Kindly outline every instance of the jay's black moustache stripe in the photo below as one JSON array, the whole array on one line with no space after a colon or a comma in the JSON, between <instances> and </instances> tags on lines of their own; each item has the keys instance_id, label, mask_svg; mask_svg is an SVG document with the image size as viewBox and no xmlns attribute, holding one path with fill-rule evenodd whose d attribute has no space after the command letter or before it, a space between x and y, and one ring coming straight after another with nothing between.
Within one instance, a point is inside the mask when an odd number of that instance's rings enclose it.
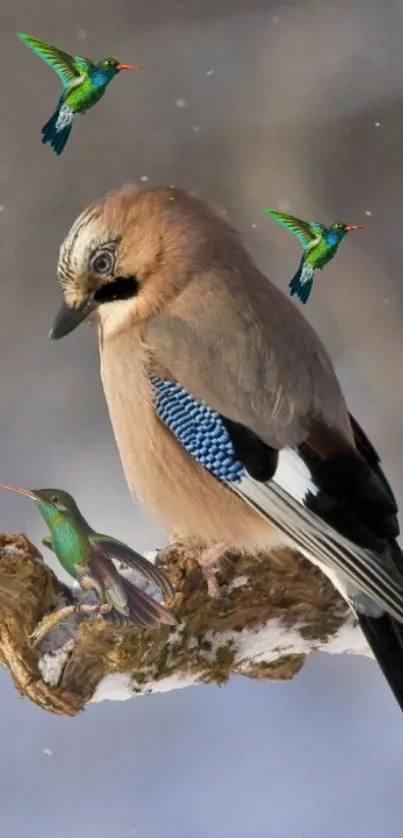
<instances>
[{"instance_id":1,"label":"jay's black moustache stripe","mask_svg":"<svg viewBox=\"0 0 403 838\"><path fill-rule=\"evenodd\" d=\"M102 285L94 292L94 300L99 304L113 301L130 299L138 294L139 286L139 282L135 276L131 276L127 277L118 277L113 280Z\"/></svg>"}]
</instances>

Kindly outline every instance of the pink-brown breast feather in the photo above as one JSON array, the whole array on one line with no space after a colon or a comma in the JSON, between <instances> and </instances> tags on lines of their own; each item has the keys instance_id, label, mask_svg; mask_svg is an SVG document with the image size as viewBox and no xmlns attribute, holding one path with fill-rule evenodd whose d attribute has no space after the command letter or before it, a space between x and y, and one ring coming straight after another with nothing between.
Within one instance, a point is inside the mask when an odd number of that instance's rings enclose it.
<instances>
[{"instance_id":1,"label":"pink-brown breast feather","mask_svg":"<svg viewBox=\"0 0 403 838\"><path fill-rule=\"evenodd\" d=\"M133 327L126 332L122 332L112 341L104 341L101 353L101 374L113 430L127 481L132 491L147 511L158 519L168 531L178 530L184 535L193 536L209 544L219 541L225 541L244 548L281 544L281 536L234 495L215 480L186 453L160 421L154 412L148 374L152 364L149 349L142 339L140 327Z\"/></svg>"}]
</instances>

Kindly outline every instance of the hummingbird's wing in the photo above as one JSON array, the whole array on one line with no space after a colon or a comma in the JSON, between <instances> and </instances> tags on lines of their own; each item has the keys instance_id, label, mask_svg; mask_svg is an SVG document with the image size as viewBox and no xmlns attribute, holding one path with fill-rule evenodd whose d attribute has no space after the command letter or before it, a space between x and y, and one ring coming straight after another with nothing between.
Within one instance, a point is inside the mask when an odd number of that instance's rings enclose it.
<instances>
[{"instance_id":1,"label":"hummingbird's wing","mask_svg":"<svg viewBox=\"0 0 403 838\"><path fill-rule=\"evenodd\" d=\"M68 88L78 80L83 73L83 69L77 62L77 58L70 55L58 49L50 44L23 33L16 33L17 37L37 55L43 59L58 75L62 83L64 88Z\"/></svg>"},{"instance_id":2,"label":"hummingbird's wing","mask_svg":"<svg viewBox=\"0 0 403 838\"><path fill-rule=\"evenodd\" d=\"M318 237L319 231L320 227L322 233L325 228L320 224L315 222L311 223L298 218L276 210L265 208L264 212L275 220L284 227L294 233L305 249L309 245Z\"/></svg>"},{"instance_id":3,"label":"hummingbird's wing","mask_svg":"<svg viewBox=\"0 0 403 838\"><path fill-rule=\"evenodd\" d=\"M160 589L165 597L170 598L174 596L174 589L169 579L163 571L125 544L109 536L103 534L95 533L91 535L90 540L101 547L103 552L111 559L114 559L123 563L142 576L149 580Z\"/></svg>"},{"instance_id":4,"label":"hummingbird's wing","mask_svg":"<svg viewBox=\"0 0 403 838\"><path fill-rule=\"evenodd\" d=\"M327 230L326 226L319 222L312 221L308 223L311 229L314 236L314 237L318 236L322 236L326 231Z\"/></svg>"},{"instance_id":5,"label":"hummingbird's wing","mask_svg":"<svg viewBox=\"0 0 403 838\"><path fill-rule=\"evenodd\" d=\"M90 70L95 66L93 62L89 59L83 56L75 55L74 57L74 61L77 67L80 72L80 74L84 72L86 73Z\"/></svg>"},{"instance_id":6,"label":"hummingbird's wing","mask_svg":"<svg viewBox=\"0 0 403 838\"><path fill-rule=\"evenodd\" d=\"M80 568L80 574L95 581L94 590L101 588L107 603L111 604L119 616L119 622L130 623L143 627L149 627L164 624L176 624L173 614L144 592L120 575L113 562L103 550L101 545L95 543L90 540L90 557L86 568Z\"/></svg>"}]
</instances>

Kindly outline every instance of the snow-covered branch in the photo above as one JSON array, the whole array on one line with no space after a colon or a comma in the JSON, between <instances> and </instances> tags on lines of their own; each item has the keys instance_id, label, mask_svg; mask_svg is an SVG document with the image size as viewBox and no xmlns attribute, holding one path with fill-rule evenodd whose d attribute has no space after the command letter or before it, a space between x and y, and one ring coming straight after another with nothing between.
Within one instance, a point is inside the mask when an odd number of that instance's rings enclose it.
<instances>
[{"instance_id":1,"label":"snow-covered branch","mask_svg":"<svg viewBox=\"0 0 403 838\"><path fill-rule=\"evenodd\" d=\"M121 700L137 695L170 690L208 682L224 683L233 673L264 680L291 679L300 669L309 653L316 649L333 654L342 653L369 654L365 641L341 598L318 570L290 551L262 554L258 558L236 555L225 561L219 575L221 597L215 600L209 599L194 559L200 546L192 542L177 542L159 551L156 560L167 571L177 591L173 607L179 623L174 629L164 626L158 631L114 628L102 620L72 617L50 632L38 648L34 648L30 636L38 621L54 609L73 602L81 597L78 590L66 588L46 565L36 548L22 535L1 534L0 539L0 658L9 670L20 693L51 712L73 716L90 701Z\"/></svg>"}]
</instances>

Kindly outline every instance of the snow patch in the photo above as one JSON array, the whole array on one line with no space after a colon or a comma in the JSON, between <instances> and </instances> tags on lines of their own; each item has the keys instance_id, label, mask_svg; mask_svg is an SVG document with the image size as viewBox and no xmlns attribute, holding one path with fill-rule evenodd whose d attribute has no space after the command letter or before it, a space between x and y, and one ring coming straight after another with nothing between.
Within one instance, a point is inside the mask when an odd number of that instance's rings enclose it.
<instances>
[{"instance_id":1,"label":"snow patch","mask_svg":"<svg viewBox=\"0 0 403 838\"><path fill-rule=\"evenodd\" d=\"M173 674L159 680L150 682L149 684L142 685L142 691L153 693L167 692L172 690L181 689L194 685L199 681L200 676L193 673L185 674Z\"/></svg>"},{"instance_id":2,"label":"snow patch","mask_svg":"<svg viewBox=\"0 0 403 838\"><path fill-rule=\"evenodd\" d=\"M288 627L279 619L270 619L263 627L257 630L249 629L244 629L237 638L237 634L233 632L227 634L231 635L230 639L236 643L237 650L235 658L236 662L261 662L270 663L285 655L294 654L308 654L312 649L312 643L303 638L299 631Z\"/></svg>"},{"instance_id":3,"label":"snow patch","mask_svg":"<svg viewBox=\"0 0 403 838\"><path fill-rule=\"evenodd\" d=\"M249 663L271 663L286 655L302 654L307 655L315 651L321 651L332 654L359 654L367 656L372 656L364 637L352 616L342 626L334 636L323 642L317 640L304 638L297 628L289 628L280 619L270 619L264 626L257 629L245 629L240 632L229 631L219 635L209 633L208 638L213 648L206 653L206 659L213 661L219 648L228 644L233 644L235 655L235 663L244 664L246 670Z\"/></svg>"},{"instance_id":4,"label":"snow patch","mask_svg":"<svg viewBox=\"0 0 403 838\"><path fill-rule=\"evenodd\" d=\"M91 701L95 703L106 700L123 701L133 697L134 692L133 687L132 676L127 673L110 674L104 677L97 686Z\"/></svg>"},{"instance_id":5,"label":"snow patch","mask_svg":"<svg viewBox=\"0 0 403 838\"><path fill-rule=\"evenodd\" d=\"M65 665L70 653L74 646L74 639L71 639L56 651L54 652L45 653L39 660L38 665L43 679L49 686L56 687L59 682Z\"/></svg>"},{"instance_id":6,"label":"snow patch","mask_svg":"<svg viewBox=\"0 0 403 838\"><path fill-rule=\"evenodd\" d=\"M362 655L373 658L373 655L365 639L364 635L359 628L352 615L340 628L333 637L330 638L326 643L317 648L330 654L355 654Z\"/></svg>"},{"instance_id":7,"label":"snow patch","mask_svg":"<svg viewBox=\"0 0 403 838\"><path fill-rule=\"evenodd\" d=\"M124 701L138 695L167 692L177 689L183 689L195 684L199 681L199 676L195 674L173 674L164 678L143 683L137 683L130 674L124 673L106 675L99 683L91 700L96 703L106 700Z\"/></svg>"},{"instance_id":8,"label":"snow patch","mask_svg":"<svg viewBox=\"0 0 403 838\"><path fill-rule=\"evenodd\" d=\"M13 545L6 545L1 547L0 553L8 555L20 555L25 556L27 553L27 549L19 548ZM34 558L38 560L38 562L43 564L43 560L39 556Z\"/></svg>"},{"instance_id":9,"label":"snow patch","mask_svg":"<svg viewBox=\"0 0 403 838\"><path fill-rule=\"evenodd\" d=\"M248 577L245 575L241 575L237 577L228 585L228 591L230 592L238 588L245 586L249 581Z\"/></svg>"}]
</instances>

